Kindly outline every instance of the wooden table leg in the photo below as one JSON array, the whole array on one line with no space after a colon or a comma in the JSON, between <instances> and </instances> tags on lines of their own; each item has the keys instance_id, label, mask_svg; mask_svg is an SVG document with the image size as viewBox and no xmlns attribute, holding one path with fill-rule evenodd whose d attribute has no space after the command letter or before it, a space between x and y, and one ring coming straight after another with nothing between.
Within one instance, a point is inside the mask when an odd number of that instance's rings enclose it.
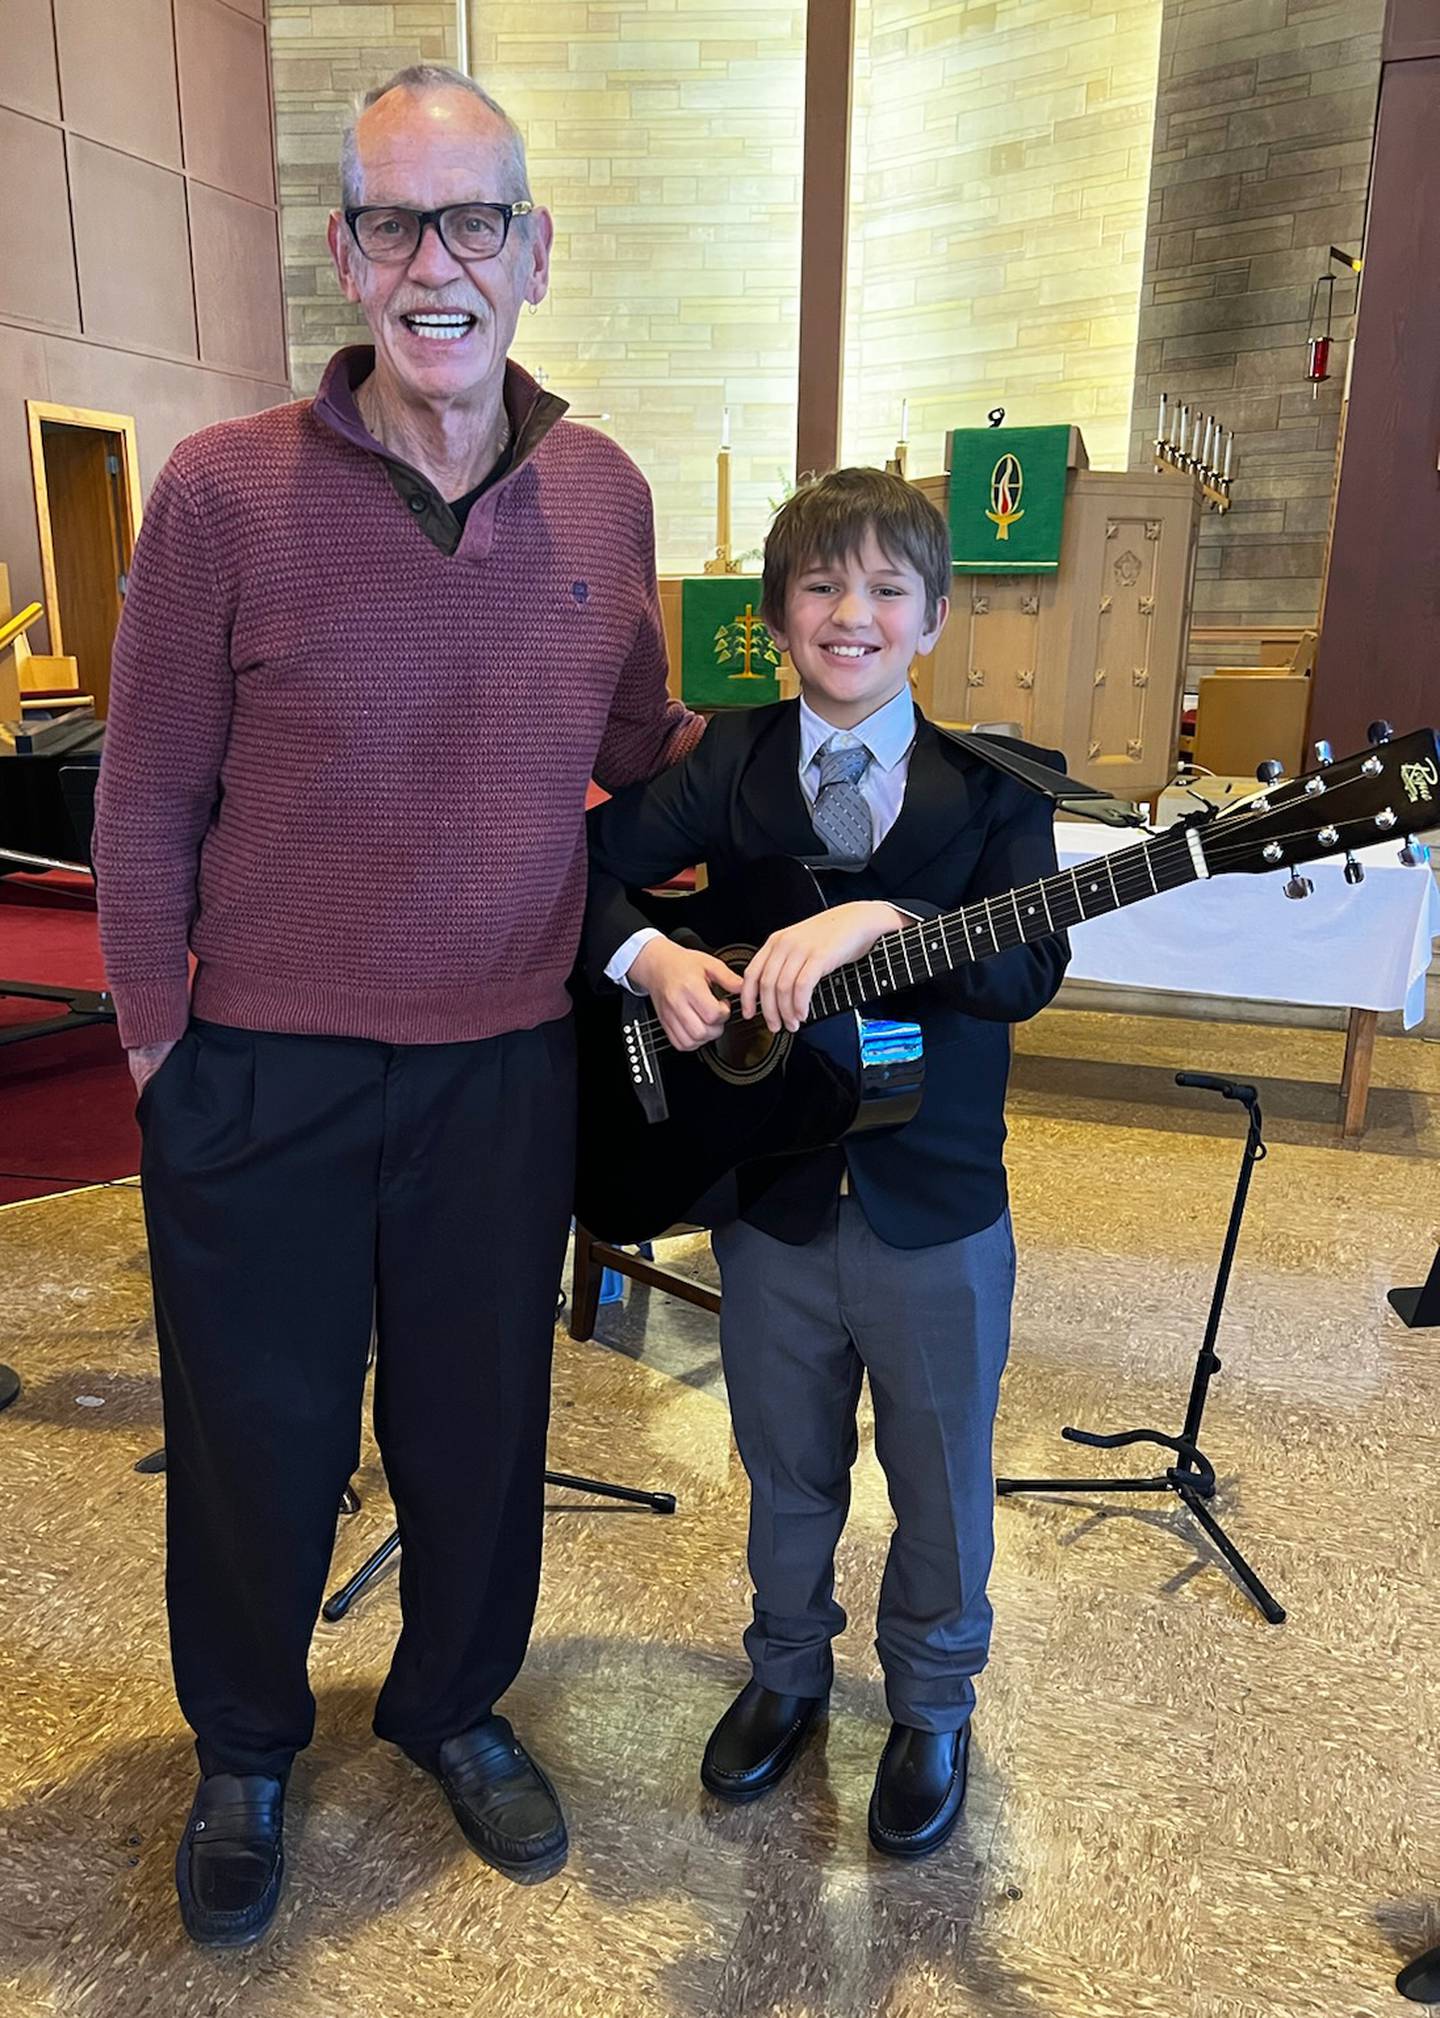
<instances>
[{"instance_id":1,"label":"wooden table leg","mask_svg":"<svg viewBox=\"0 0 1440 2018\"><path fill-rule=\"evenodd\" d=\"M1348 1137L1362 1134L1365 1125L1378 1014L1377 1010L1352 1008L1349 1013L1340 1090L1342 1136Z\"/></svg>"}]
</instances>

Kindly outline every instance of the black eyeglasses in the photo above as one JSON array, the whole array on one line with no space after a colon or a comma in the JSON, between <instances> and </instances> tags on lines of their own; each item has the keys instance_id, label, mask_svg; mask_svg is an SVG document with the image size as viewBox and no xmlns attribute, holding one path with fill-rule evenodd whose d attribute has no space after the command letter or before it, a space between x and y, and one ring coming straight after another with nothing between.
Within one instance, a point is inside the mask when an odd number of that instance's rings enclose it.
<instances>
[{"instance_id":1,"label":"black eyeglasses","mask_svg":"<svg viewBox=\"0 0 1440 2018\"><path fill-rule=\"evenodd\" d=\"M473 262L493 258L504 248L513 218L530 214L535 208L533 202L452 204L432 211L392 206L363 206L344 209L343 216L360 251L371 261L399 263L410 260L420 247L426 228L433 224L444 248L456 259Z\"/></svg>"}]
</instances>

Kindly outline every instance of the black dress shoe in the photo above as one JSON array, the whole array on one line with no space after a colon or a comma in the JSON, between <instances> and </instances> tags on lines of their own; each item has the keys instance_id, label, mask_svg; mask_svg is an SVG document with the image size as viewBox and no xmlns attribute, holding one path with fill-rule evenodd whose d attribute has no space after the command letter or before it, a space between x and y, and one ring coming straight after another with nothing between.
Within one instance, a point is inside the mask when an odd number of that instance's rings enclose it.
<instances>
[{"instance_id":1,"label":"black dress shoe","mask_svg":"<svg viewBox=\"0 0 1440 2018\"><path fill-rule=\"evenodd\" d=\"M705 1749L700 1770L701 1781L709 1792L732 1803L745 1803L765 1794L784 1777L825 1708L826 1698L776 1694L751 1679L716 1725Z\"/></svg>"},{"instance_id":2,"label":"black dress shoe","mask_svg":"<svg viewBox=\"0 0 1440 2018\"><path fill-rule=\"evenodd\" d=\"M284 1787L278 1777L217 1774L202 1778L176 1857L176 1880L182 1922L191 1938L204 1946L238 1947L257 1940L268 1927L279 1899L284 1869L282 1836Z\"/></svg>"},{"instance_id":3,"label":"black dress shoe","mask_svg":"<svg viewBox=\"0 0 1440 2018\"><path fill-rule=\"evenodd\" d=\"M1418 2003L1431 2004L1440 2003L1440 1945L1409 1963L1397 1976L1396 1987L1400 1994Z\"/></svg>"},{"instance_id":4,"label":"black dress shoe","mask_svg":"<svg viewBox=\"0 0 1440 2018\"><path fill-rule=\"evenodd\" d=\"M566 1825L552 1784L516 1738L505 1718L493 1715L478 1726L440 1744L433 1767L469 1844L486 1862L518 1882L539 1882L561 1869L569 1852Z\"/></svg>"},{"instance_id":5,"label":"black dress shoe","mask_svg":"<svg viewBox=\"0 0 1440 2018\"><path fill-rule=\"evenodd\" d=\"M891 1856L914 1859L927 1855L945 1843L955 1827L965 1800L969 1742L968 1725L959 1732L932 1733L894 1723L880 1762L869 1810L869 1836L875 1848Z\"/></svg>"}]
</instances>

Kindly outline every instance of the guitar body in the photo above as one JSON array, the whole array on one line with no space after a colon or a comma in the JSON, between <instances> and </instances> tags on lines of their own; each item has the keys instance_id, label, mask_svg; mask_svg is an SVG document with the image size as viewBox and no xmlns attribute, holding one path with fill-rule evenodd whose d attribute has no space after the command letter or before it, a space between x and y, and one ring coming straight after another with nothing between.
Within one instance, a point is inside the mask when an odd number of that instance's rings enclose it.
<instances>
[{"instance_id":1,"label":"guitar body","mask_svg":"<svg viewBox=\"0 0 1440 2018\"><path fill-rule=\"evenodd\" d=\"M581 1224L600 1239L629 1244L649 1239L680 1222L705 1223L704 1196L742 1164L780 1154L801 1154L834 1145L854 1131L900 1126L917 1112L924 1083L919 1027L847 1011L775 1036L760 1022L736 1022L714 1043L692 1053L675 1052L661 1037L650 1000L608 987L594 992L579 980L574 984L580 1072L580 1116L576 1211ZM638 908L662 931L713 951L739 973L769 934L826 908L819 885L807 869L786 858L757 863L689 897L631 893Z\"/></svg>"}]
</instances>

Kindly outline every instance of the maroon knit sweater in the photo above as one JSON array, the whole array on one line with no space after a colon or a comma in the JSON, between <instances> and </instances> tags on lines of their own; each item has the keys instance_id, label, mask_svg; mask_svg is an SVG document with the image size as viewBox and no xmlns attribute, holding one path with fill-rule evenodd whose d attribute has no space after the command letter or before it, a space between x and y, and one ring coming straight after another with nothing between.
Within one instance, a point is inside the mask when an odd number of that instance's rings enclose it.
<instances>
[{"instance_id":1,"label":"maroon knit sweater","mask_svg":"<svg viewBox=\"0 0 1440 2018\"><path fill-rule=\"evenodd\" d=\"M417 526L352 398L369 356L349 350L333 359L318 397L209 428L181 443L152 489L115 651L95 842L102 943L125 1046L178 1038L190 1014L187 947L196 955L193 1013L224 1025L415 1043L473 1040L562 1016L583 906L586 781L617 789L675 761L697 742L703 723L667 698L649 491L637 468L607 438L576 424L530 425L543 394L512 364L505 392L518 447L516 465L472 507L456 552L448 556Z\"/></svg>"}]
</instances>

